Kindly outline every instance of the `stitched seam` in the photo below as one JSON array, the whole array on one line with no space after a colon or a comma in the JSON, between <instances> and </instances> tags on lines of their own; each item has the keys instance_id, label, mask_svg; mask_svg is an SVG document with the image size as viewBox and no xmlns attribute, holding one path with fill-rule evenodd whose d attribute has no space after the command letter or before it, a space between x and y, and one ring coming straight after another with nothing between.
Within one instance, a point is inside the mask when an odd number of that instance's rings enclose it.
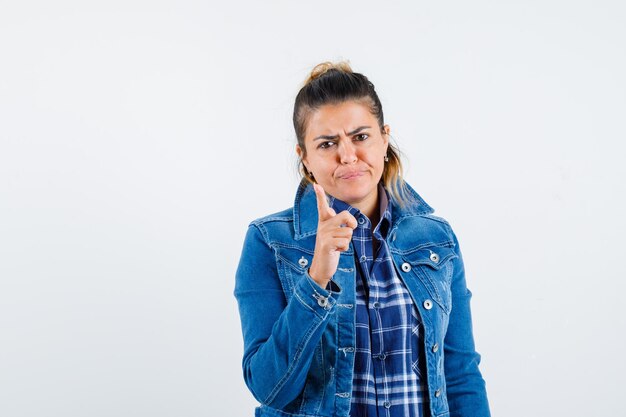
<instances>
[{"instance_id":1,"label":"stitched seam","mask_svg":"<svg viewBox=\"0 0 626 417\"><path fill-rule=\"evenodd\" d=\"M323 344L322 340L320 340L321 363L321 364L323 375L323 381L324 381L323 385L326 386L326 369L324 357L324 353ZM323 403L326 390L327 389L323 389L322 391L322 395L317 408L316 410L316 414L319 414Z\"/></svg>"},{"instance_id":2,"label":"stitched seam","mask_svg":"<svg viewBox=\"0 0 626 417\"><path fill-rule=\"evenodd\" d=\"M323 318L323 316L321 316L311 307L301 298L297 291L294 291L294 295L302 305L311 311L319 318Z\"/></svg>"},{"instance_id":3,"label":"stitched seam","mask_svg":"<svg viewBox=\"0 0 626 417\"><path fill-rule=\"evenodd\" d=\"M302 273L306 272L306 268L304 268L299 265L297 266L293 263L287 258L277 253L277 258L279 258L285 263L292 267L295 271Z\"/></svg>"},{"instance_id":4,"label":"stitched seam","mask_svg":"<svg viewBox=\"0 0 626 417\"><path fill-rule=\"evenodd\" d=\"M408 255L419 250L434 247L439 247L452 248L455 246L453 241L449 240L449 241L440 242L436 243L434 242L430 242L424 243L409 249L402 250L395 248L391 248L390 251L397 254L404 255Z\"/></svg>"},{"instance_id":5,"label":"stitched seam","mask_svg":"<svg viewBox=\"0 0 626 417\"><path fill-rule=\"evenodd\" d=\"M298 363L302 353L304 345L306 345L310 339L315 330L320 326L324 319L319 319L310 326L303 339L299 345L297 349L293 359L285 373L285 375L278 381L276 386L270 393L264 402L267 404L271 403L275 398L278 393L282 388L286 382L291 376L296 365ZM296 292L294 294L300 299ZM316 317L320 318L319 317L316 313ZM307 306L309 309L311 308Z\"/></svg>"},{"instance_id":6,"label":"stitched seam","mask_svg":"<svg viewBox=\"0 0 626 417\"><path fill-rule=\"evenodd\" d=\"M259 225L270 222L290 222L293 220L292 217L273 216L269 215L271 216L264 217L257 219L253 220L250 224Z\"/></svg>"}]
</instances>

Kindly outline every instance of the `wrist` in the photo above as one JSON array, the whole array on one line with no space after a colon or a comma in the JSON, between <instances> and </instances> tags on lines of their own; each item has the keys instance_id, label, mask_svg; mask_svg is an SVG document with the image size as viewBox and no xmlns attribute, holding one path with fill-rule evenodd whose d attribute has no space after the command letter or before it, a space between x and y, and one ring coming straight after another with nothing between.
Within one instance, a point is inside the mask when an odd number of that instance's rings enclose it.
<instances>
[{"instance_id":1,"label":"wrist","mask_svg":"<svg viewBox=\"0 0 626 417\"><path fill-rule=\"evenodd\" d=\"M326 278L328 279L320 278L319 275L312 269L314 268L309 268L308 273L311 278L321 287L326 289L332 277Z\"/></svg>"}]
</instances>

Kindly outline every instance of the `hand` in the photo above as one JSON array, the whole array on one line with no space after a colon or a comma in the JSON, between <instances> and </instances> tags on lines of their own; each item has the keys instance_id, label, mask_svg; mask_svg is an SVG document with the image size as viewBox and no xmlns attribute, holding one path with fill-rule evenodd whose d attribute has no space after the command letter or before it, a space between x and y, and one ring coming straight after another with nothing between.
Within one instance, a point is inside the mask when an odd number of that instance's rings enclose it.
<instances>
[{"instance_id":1,"label":"hand","mask_svg":"<svg viewBox=\"0 0 626 417\"><path fill-rule=\"evenodd\" d=\"M318 219L318 223L314 256L309 270L309 274L314 281L323 288L325 288L337 269L340 253L347 250L349 247L353 231L357 226L357 222L354 216L345 210L337 214L333 209L329 207L324 190L319 184L313 184L314 189L317 201Z\"/></svg>"}]
</instances>

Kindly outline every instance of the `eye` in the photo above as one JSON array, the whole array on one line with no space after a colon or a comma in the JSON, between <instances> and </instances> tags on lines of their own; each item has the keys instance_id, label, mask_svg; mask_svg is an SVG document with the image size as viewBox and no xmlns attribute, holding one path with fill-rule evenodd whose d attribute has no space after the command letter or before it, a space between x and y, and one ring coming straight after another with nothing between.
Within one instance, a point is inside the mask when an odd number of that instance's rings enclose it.
<instances>
[{"instance_id":1,"label":"eye","mask_svg":"<svg viewBox=\"0 0 626 417\"><path fill-rule=\"evenodd\" d=\"M322 142L317 148L326 149L334 145L334 142L330 141L325 141L327 142Z\"/></svg>"},{"instance_id":2,"label":"eye","mask_svg":"<svg viewBox=\"0 0 626 417\"><path fill-rule=\"evenodd\" d=\"M368 134L362 133L363 134L359 134L353 137L357 141L362 141L366 140L369 136Z\"/></svg>"}]
</instances>

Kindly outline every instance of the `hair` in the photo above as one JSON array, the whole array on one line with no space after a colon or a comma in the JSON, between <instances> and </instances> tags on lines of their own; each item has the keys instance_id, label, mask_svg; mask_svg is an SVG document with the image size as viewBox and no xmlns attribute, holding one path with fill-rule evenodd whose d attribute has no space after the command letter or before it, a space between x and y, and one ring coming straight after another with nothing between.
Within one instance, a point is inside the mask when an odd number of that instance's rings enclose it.
<instances>
[{"instance_id":1,"label":"hair","mask_svg":"<svg viewBox=\"0 0 626 417\"><path fill-rule=\"evenodd\" d=\"M295 100L293 116L293 122L298 144L302 152L299 162L299 170L303 181L313 182L312 176L305 166L302 160L306 156L305 137L309 116L323 105L332 104L338 104L348 101L354 101L367 106L372 114L376 117L381 133L387 134L384 130L384 118L382 106L374 86L365 75L353 72L347 60L335 63L325 62L316 65L306 79ZM386 157L389 159L385 164L382 176L382 180L385 187L396 201L402 206L411 199L402 176L403 172L400 150L389 141Z\"/></svg>"}]
</instances>

